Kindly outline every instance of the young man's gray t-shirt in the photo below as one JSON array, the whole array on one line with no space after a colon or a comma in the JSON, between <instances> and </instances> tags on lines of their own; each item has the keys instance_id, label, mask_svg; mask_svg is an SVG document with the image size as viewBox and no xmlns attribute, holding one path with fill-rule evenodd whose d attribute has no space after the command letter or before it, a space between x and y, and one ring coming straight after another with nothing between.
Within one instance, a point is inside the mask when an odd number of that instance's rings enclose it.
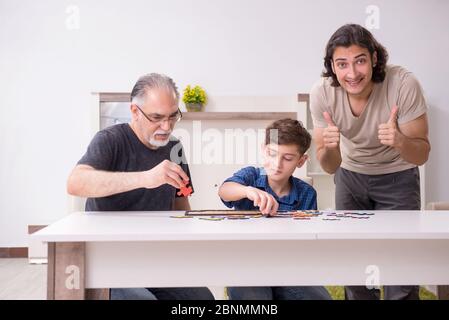
<instances>
[{"instance_id":1,"label":"young man's gray t-shirt","mask_svg":"<svg viewBox=\"0 0 449 320\"><path fill-rule=\"evenodd\" d=\"M181 142L177 140L170 141L167 145L154 150L147 147L141 142L132 130L129 124L118 124L99 131L95 136L88 147L87 151L78 163L88 165L98 170L114 172L130 172L145 171L153 168L163 161L168 160L178 163L190 178L190 172L184 154ZM153 189L141 188L109 196L96 198L87 198L85 211L143 211L172 210L175 197L178 197L176 193L178 190L171 185L165 184ZM193 187L190 179L190 185Z\"/></svg>"}]
</instances>

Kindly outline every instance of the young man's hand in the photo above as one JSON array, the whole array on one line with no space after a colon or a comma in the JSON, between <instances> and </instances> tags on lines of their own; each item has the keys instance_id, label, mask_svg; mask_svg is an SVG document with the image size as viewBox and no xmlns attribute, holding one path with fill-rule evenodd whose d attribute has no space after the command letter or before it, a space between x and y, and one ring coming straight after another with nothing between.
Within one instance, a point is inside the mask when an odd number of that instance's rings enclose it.
<instances>
[{"instance_id":1,"label":"young man's hand","mask_svg":"<svg viewBox=\"0 0 449 320\"><path fill-rule=\"evenodd\" d=\"M400 147L403 139L403 136L398 127L397 120L398 107L394 106L391 111L390 117L388 123L380 124L378 128L378 139L380 140L381 144L393 147Z\"/></svg>"},{"instance_id":2,"label":"young man's hand","mask_svg":"<svg viewBox=\"0 0 449 320\"><path fill-rule=\"evenodd\" d=\"M246 187L246 196L249 200L253 201L254 205L258 207L262 214L269 215L276 215L279 205L278 203L272 195L266 192L253 187Z\"/></svg>"},{"instance_id":3,"label":"young man's hand","mask_svg":"<svg viewBox=\"0 0 449 320\"><path fill-rule=\"evenodd\" d=\"M165 160L153 168L147 171L143 171L144 177L144 187L149 189L156 188L164 184L168 184L178 189L179 189L187 184L189 180L189 178L179 165L175 163L168 160Z\"/></svg>"},{"instance_id":4,"label":"young man's hand","mask_svg":"<svg viewBox=\"0 0 449 320\"><path fill-rule=\"evenodd\" d=\"M339 148L340 138L340 133L338 128L334 123L331 118L331 117L328 112L323 112L323 115L328 125L327 127L323 129L323 140L325 148L330 149L334 149Z\"/></svg>"}]
</instances>

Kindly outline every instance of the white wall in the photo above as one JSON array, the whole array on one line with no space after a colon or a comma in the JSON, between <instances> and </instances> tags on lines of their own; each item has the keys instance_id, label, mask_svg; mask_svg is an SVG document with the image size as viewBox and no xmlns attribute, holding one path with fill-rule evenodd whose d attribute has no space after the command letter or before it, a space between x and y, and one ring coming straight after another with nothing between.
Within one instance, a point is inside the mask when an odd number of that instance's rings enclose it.
<instances>
[{"instance_id":1,"label":"white wall","mask_svg":"<svg viewBox=\"0 0 449 320\"><path fill-rule=\"evenodd\" d=\"M307 92L320 74L325 43L336 28L347 22L365 23L367 5L377 5L380 10L380 29L372 32L389 50L392 63L401 64L414 71L424 87L430 106L432 152L427 171L428 185L428 200L449 200L449 192L446 186L449 176L446 166L449 162L445 125L449 122L447 85L449 41L449 2L442 0L352 1L209 0L111 1L64 1L0 0L0 247L26 246L26 224L50 222L64 215L66 210L65 182L69 171L83 153L90 138L90 91L129 91L137 78L146 72L163 72L173 77L182 89L189 83L203 84L210 95L295 95L299 92ZM65 12L71 3L79 8L80 28L73 30L73 11Z\"/></svg>"}]
</instances>

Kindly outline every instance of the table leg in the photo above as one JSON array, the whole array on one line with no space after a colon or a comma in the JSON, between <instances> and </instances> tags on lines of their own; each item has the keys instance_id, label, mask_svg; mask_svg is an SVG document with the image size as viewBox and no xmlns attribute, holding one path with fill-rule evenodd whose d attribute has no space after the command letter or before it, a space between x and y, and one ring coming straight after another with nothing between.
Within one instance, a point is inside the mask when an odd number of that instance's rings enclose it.
<instances>
[{"instance_id":1,"label":"table leg","mask_svg":"<svg viewBox=\"0 0 449 320\"><path fill-rule=\"evenodd\" d=\"M85 281L85 242L53 242L48 244L48 258L47 291L47 299L52 300L82 300L86 298Z\"/></svg>"},{"instance_id":2,"label":"table leg","mask_svg":"<svg viewBox=\"0 0 449 320\"><path fill-rule=\"evenodd\" d=\"M437 295L439 300L449 300L449 286L447 285L440 285L438 286L437 287Z\"/></svg>"},{"instance_id":3,"label":"table leg","mask_svg":"<svg viewBox=\"0 0 449 320\"><path fill-rule=\"evenodd\" d=\"M110 300L110 290L108 289L86 289L86 300Z\"/></svg>"}]
</instances>

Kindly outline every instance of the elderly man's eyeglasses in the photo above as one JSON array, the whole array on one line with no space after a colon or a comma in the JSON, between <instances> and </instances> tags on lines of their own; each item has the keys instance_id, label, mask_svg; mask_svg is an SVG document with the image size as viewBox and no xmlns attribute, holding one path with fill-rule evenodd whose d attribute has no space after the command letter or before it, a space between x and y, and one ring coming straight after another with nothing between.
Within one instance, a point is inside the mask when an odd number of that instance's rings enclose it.
<instances>
[{"instance_id":1,"label":"elderly man's eyeglasses","mask_svg":"<svg viewBox=\"0 0 449 320\"><path fill-rule=\"evenodd\" d=\"M160 124L164 122L164 121L168 121L171 124L178 122L182 119L182 113L179 108L176 112L167 117L165 117L161 115L156 114L152 115L147 115L139 106L135 104L135 105L140 112L146 117L149 122L156 124Z\"/></svg>"}]
</instances>

